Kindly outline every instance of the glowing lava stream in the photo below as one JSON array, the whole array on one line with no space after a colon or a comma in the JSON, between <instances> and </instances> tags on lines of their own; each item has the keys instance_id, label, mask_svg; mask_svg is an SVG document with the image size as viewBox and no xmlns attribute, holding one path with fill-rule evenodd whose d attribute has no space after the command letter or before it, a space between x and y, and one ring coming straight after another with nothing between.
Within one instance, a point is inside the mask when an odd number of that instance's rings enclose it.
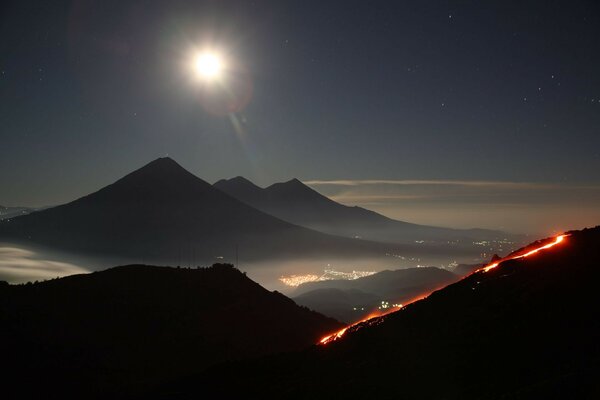
<instances>
[{"instance_id":1,"label":"glowing lava stream","mask_svg":"<svg viewBox=\"0 0 600 400\"><path fill-rule=\"evenodd\" d=\"M317 344L324 345L340 339L345 334L348 329L372 319L381 317L388 314L399 310L412 303L425 298L434 291L433 291L409 302L405 305L399 308L394 308L381 313L376 313L376 315L371 314L365 318L350 325L334 333L324 337ZM542 250L552 247L564 241L564 239L569 235L563 234L556 237L554 241L534 249L522 254L512 256L508 256L496 262L487 265L474 272L487 272L496 267L501 263L505 261L516 259L524 258L537 253Z\"/></svg>"},{"instance_id":2,"label":"glowing lava stream","mask_svg":"<svg viewBox=\"0 0 600 400\"><path fill-rule=\"evenodd\" d=\"M479 271L487 272L492 269L498 266L501 262L509 260L523 258L535 254L540 251L551 247L562 242L567 235L562 234L556 237L554 241L538 248L532 250L526 253L519 255L504 258L497 262L488 265L478 270Z\"/></svg>"}]
</instances>

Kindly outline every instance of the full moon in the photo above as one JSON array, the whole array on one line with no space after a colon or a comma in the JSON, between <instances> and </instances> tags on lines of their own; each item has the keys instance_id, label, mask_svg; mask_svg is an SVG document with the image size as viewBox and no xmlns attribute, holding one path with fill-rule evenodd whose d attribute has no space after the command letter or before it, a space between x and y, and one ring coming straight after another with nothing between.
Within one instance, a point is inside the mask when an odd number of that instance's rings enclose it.
<instances>
[{"instance_id":1,"label":"full moon","mask_svg":"<svg viewBox=\"0 0 600 400\"><path fill-rule=\"evenodd\" d=\"M212 80L218 78L222 72L223 68L223 63L220 57L219 58L216 54L208 53L197 55L194 63L195 69L199 76L203 78L208 80Z\"/></svg>"}]
</instances>

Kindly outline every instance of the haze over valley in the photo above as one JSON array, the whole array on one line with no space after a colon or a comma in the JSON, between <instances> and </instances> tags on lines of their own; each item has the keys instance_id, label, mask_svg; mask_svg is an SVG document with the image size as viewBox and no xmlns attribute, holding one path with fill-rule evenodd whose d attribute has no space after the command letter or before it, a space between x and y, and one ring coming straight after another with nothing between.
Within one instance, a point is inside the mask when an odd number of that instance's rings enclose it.
<instances>
[{"instance_id":1,"label":"haze over valley","mask_svg":"<svg viewBox=\"0 0 600 400\"><path fill-rule=\"evenodd\" d=\"M218 182L212 186L190 173L170 158L159 158L103 189L66 204L6 219L0 223L0 240L6 243L2 270L9 281L18 282L24 278L15 276L9 264L31 265L30 280L46 279L52 272L42 271L38 277L33 270L39 269L35 262L15 260L15 245L29 256L34 252L41 258L60 257L53 262L65 263L65 268L56 270L56 277L77 269L66 266L74 263L79 266L79 271L103 269L112 264L147 263L162 265L204 266L216 262L229 262L238 265L268 287L281 289L281 276L321 274L327 267L349 272L360 268L372 271L422 266L450 267L455 264L482 262L493 254L509 251L521 244L523 237L495 231L473 229L461 230L423 226L396 221L362 208L344 206L328 199L295 179L263 189L242 178ZM45 257L43 248L53 250Z\"/></svg>"}]
</instances>

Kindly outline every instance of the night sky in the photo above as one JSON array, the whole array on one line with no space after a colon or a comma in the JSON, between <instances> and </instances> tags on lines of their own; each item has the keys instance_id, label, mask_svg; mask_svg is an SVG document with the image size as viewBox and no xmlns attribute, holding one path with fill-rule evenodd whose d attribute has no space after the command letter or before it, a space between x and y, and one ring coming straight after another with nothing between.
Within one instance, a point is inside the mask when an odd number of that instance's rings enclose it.
<instances>
[{"instance_id":1,"label":"night sky","mask_svg":"<svg viewBox=\"0 0 600 400\"><path fill-rule=\"evenodd\" d=\"M362 205L408 221L451 226L481 226L528 232L581 227L600 223L600 2L596 1L394 1L237 1L17 1L4 1L0 9L0 205L57 205L93 191L156 158L168 155L208 182L241 174L262 186L296 177L344 203ZM245 97L231 114L216 112L205 104L203 86L189 77L188 65L191 54L210 44L236 67L237 80L243 80Z\"/></svg>"}]
</instances>

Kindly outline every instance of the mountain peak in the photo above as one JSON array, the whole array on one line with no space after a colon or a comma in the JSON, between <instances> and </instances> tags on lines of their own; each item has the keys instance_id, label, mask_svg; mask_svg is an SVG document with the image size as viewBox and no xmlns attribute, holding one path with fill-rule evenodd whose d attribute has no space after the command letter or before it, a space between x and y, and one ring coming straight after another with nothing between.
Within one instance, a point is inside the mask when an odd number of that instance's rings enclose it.
<instances>
[{"instance_id":1,"label":"mountain peak","mask_svg":"<svg viewBox=\"0 0 600 400\"><path fill-rule=\"evenodd\" d=\"M264 189L271 193L277 193L283 196L292 197L296 199L302 198L307 202L309 199L322 201L324 200L329 203L331 200L322 195L303 183L298 178L294 178L285 182L276 183Z\"/></svg>"},{"instance_id":2,"label":"mountain peak","mask_svg":"<svg viewBox=\"0 0 600 400\"><path fill-rule=\"evenodd\" d=\"M183 167L170 157L162 157L154 160L127 175L117 182L137 180L141 179L145 181L150 180L148 183L154 182L154 184L166 181L173 184L178 183L184 183L180 180L189 180L200 181L207 186L209 184L197 177Z\"/></svg>"},{"instance_id":3,"label":"mountain peak","mask_svg":"<svg viewBox=\"0 0 600 400\"><path fill-rule=\"evenodd\" d=\"M281 189L286 188L287 190L294 189L308 189L313 190L303 183L298 179L294 178L289 180L288 181L275 183L271 185L266 188L267 190L272 189Z\"/></svg>"},{"instance_id":4,"label":"mountain peak","mask_svg":"<svg viewBox=\"0 0 600 400\"><path fill-rule=\"evenodd\" d=\"M258 186L251 181L244 177L240 176L236 176L236 177L228 179L223 179L216 183L222 182L220 183L226 183L230 185L238 185L256 188L258 188Z\"/></svg>"},{"instance_id":5,"label":"mountain peak","mask_svg":"<svg viewBox=\"0 0 600 400\"><path fill-rule=\"evenodd\" d=\"M216 182L213 186L218 189L234 197L239 198L245 198L247 203L247 198L255 199L257 195L260 196L263 189L258 186L249 180L241 176L237 176L229 179L222 179Z\"/></svg>"},{"instance_id":6,"label":"mountain peak","mask_svg":"<svg viewBox=\"0 0 600 400\"><path fill-rule=\"evenodd\" d=\"M139 169L150 168L173 168L184 169L183 167L170 157L160 157L156 159L147 164L141 168Z\"/></svg>"},{"instance_id":7,"label":"mountain peak","mask_svg":"<svg viewBox=\"0 0 600 400\"><path fill-rule=\"evenodd\" d=\"M293 185L297 185L305 187L306 185L298 179L297 178L293 178L286 182L284 182L284 184Z\"/></svg>"},{"instance_id":8,"label":"mountain peak","mask_svg":"<svg viewBox=\"0 0 600 400\"><path fill-rule=\"evenodd\" d=\"M152 161L111 184L79 200L108 202L109 204L133 201L147 203L160 203L169 204L174 208L177 201L188 200L201 195L220 196L220 192L213 189L211 185L193 174L169 157L162 157Z\"/></svg>"},{"instance_id":9,"label":"mountain peak","mask_svg":"<svg viewBox=\"0 0 600 400\"><path fill-rule=\"evenodd\" d=\"M235 177L230 179L230 181L235 182L245 183L254 185L255 184L246 178L241 176L237 176Z\"/></svg>"}]
</instances>

